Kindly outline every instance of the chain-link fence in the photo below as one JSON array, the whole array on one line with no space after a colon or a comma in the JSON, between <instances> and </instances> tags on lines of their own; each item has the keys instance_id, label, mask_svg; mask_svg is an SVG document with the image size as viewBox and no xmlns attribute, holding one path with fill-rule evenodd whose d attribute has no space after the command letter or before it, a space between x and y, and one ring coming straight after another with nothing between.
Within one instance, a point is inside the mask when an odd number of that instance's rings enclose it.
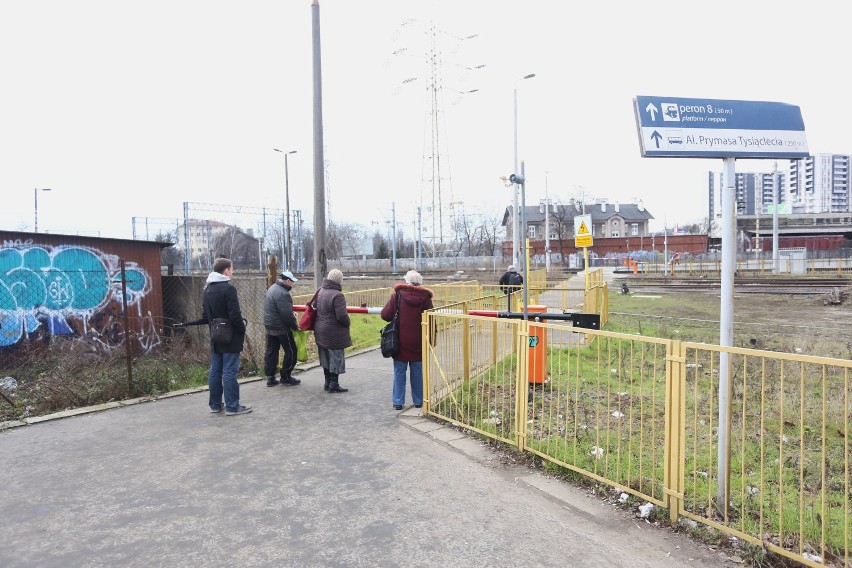
<instances>
[{"instance_id":1,"label":"chain-link fence","mask_svg":"<svg viewBox=\"0 0 852 568\"><path fill-rule=\"evenodd\" d=\"M208 275L151 275L130 265L125 271L123 259L114 274L99 267L7 271L0 292L0 423L87 405L142 396L155 396L165 392L206 385L209 362L209 331L206 325L178 327L174 324L199 319L202 314L202 293ZM236 287L243 317L248 323L239 376L253 376L262 370L265 346L263 302L268 285L267 273L257 271L232 277L232 284ZM296 305L315 292L313 280L304 278L291 290ZM383 304L388 295L387 282L354 282L354 286L377 286L383 293L357 300ZM311 333L308 344L309 359L316 359L316 347ZM378 315L367 316L379 326ZM376 344L378 333L367 335Z\"/></svg>"}]
</instances>

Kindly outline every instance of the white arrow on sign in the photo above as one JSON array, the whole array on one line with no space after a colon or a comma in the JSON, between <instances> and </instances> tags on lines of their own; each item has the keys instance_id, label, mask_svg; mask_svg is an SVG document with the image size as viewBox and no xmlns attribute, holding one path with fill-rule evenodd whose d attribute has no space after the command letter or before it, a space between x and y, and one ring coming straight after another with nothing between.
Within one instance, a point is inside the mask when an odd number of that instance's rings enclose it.
<instances>
[{"instance_id":1,"label":"white arrow on sign","mask_svg":"<svg viewBox=\"0 0 852 568\"><path fill-rule=\"evenodd\" d=\"M645 110L651 114L651 120L654 121L655 119L655 115L658 111L659 112L655 105L652 103L650 103L647 105Z\"/></svg>"}]
</instances>

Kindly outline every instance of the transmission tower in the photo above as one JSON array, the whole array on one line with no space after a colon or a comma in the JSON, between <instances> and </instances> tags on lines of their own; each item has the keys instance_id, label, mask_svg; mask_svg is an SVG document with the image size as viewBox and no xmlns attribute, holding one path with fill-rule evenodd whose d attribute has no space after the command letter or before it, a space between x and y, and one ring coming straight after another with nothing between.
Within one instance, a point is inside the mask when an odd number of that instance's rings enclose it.
<instances>
[{"instance_id":1,"label":"transmission tower","mask_svg":"<svg viewBox=\"0 0 852 568\"><path fill-rule=\"evenodd\" d=\"M460 96L478 91L475 89L463 90L444 87L444 65L467 71L482 69L485 65L467 66L452 62L445 63L442 47L449 40L458 45L465 41L476 38L476 34L461 37L444 32L434 22L428 22L425 31L426 38L424 54L426 67L424 72L426 99L421 187L418 206L422 216L423 240L427 243L426 254L431 257L438 256L446 249L450 235L449 211L447 205L454 201L444 108L444 97L447 92L455 94L455 102L460 101ZM417 84L418 77L411 76L403 80L398 89ZM394 50L393 55L395 59L411 55L406 47ZM401 25L407 26L417 21L409 19Z\"/></svg>"}]
</instances>

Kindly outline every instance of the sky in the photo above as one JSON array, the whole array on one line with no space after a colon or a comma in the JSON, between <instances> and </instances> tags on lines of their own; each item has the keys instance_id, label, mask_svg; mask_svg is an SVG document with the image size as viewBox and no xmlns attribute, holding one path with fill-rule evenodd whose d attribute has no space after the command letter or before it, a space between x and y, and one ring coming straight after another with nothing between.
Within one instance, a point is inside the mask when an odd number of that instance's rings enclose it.
<instances>
[{"instance_id":1,"label":"sky","mask_svg":"<svg viewBox=\"0 0 852 568\"><path fill-rule=\"evenodd\" d=\"M404 233L413 235L418 205L427 220L433 200L428 54L440 52L439 156L442 176L440 205L469 214L501 217L512 196L500 178L514 171L514 95L517 91L518 155L525 165L527 205L546 198L558 202L580 194L624 203L640 199L654 218L651 229L701 221L707 214L707 171L722 171L722 159L641 158L632 100L638 95L781 102L801 106L810 153L852 153L852 123L844 81L848 67L848 22L831 2L752 1L534 2L495 0L370 1L320 0L323 130L328 220L386 232L393 218ZM312 224L314 199L312 13L310 0L182 0L134 2L119 0L31 0L0 3L0 194L0 229L32 231L37 192L39 231L131 238L136 218L137 237L152 236L161 227L172 230L190 202L190 217L240 222L247 210L284 209L284 158L272 148L297 151L288 158L290 206ZM736 171L773 171L772 160L737 160ZM428 30L436 30L433 50Z\"/></svg>"}]
</instances>

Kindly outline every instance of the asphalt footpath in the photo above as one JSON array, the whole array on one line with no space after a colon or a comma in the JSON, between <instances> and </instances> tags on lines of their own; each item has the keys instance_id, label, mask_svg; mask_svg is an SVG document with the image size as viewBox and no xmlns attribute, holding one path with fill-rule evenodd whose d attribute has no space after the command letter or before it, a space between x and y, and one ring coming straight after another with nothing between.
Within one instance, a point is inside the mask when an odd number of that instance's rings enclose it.
<instances>
[{"instance_id":1,"label":"asphalt footpath","mask_svg":"<svg viewBox=\"0 0 852 568\"><path fill-rule=\"evenodd\" d=\"M242 383L241 402L254 406L251 414L232 416L209 413L206 390L79 413L0 431L0 563L1 567L213 567L224 566L363 567L386 566L496 567L565 566L590 567L732 567L724 553L648 522L540 472L506 462L497 451L453 427L424 416L409 403L403 411L392 410L392 365L375 349L347 358L347 372L339 378L347 393L326 394L320 367L306 367L299 375L302 385L268 388L262 378Z\"/></svg>"}]
</instances>

